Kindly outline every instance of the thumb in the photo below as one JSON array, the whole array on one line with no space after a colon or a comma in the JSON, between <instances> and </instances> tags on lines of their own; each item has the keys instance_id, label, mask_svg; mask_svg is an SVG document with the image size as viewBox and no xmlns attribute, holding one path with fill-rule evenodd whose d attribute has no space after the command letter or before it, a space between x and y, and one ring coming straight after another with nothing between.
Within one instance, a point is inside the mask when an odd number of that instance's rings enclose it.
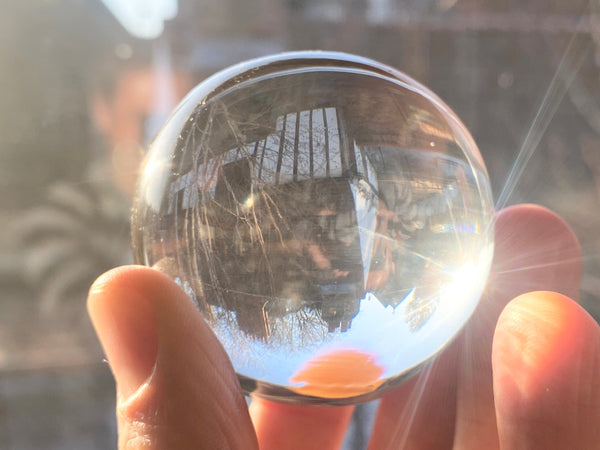
<instances>
[{"instance_id":1,"label":"thumb","mask_svg":"<svg viewBox=\"0 0 600 450\"><path fill-rule=\"evenodd\" d=\"M236 375L226 354L214 335L183 291L166 275L147 267L129 266L112 270L99 278L91 288L88 300L89 313L105 352L117 384L117 416L119 431L119 448L176 449L198 448L219 449L249 449L257 447L256 438Z\"/></svg>"}]
</instances>

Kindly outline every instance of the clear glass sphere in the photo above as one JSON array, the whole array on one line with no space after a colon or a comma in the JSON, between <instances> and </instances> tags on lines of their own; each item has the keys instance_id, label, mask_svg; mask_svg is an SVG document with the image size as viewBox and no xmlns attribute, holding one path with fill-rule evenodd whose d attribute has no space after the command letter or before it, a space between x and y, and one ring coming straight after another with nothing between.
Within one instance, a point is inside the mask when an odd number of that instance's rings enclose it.
<instances>
[{"instance_id":1,"label":"clear glass sphere","mask_svg":"<svg viewBox=\"0 0 600 450\"><path fill-rule=\"evenodd\" d=\"M165 271L181 285L215 332L228 353L246 391L282 401L346 404L378 397L416 372L454 337L475 309L485 284L493 252L493 207L488 177L478 149L464 126L436 95L401 72L365 58L332 52L292 52L249 61L224 70L200 84L184 99L152 143L138 185L132 220L133 242L136 261Z\"/></svg>"}]
</instances>

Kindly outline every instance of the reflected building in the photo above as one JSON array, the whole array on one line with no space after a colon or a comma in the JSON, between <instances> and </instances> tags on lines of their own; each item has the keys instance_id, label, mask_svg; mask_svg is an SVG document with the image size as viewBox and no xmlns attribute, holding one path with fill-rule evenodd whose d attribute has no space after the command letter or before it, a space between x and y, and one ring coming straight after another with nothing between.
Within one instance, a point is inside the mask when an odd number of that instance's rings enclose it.
<instances>
[{"instance_id":1,"label":"reflected building","mask_svg":"<svg viewBox=\"0 0 600 450\"><path fill-rule=\"evenodd\" d=\"M277 118L273 133L253 143L230 150L187 173L171 186L169 214L180 214L194 208L201 214L194 216L196 235L188 237L198 245L199 272L204 299L208 304L233 311L239 328L252 335L266 340L270 335L269 318L316 310L318 320L325 322L329 331L348 329L359 308L359 301L363 296L371 255L366 254L373 237L360 239L361 229L371 229L377 218L376 173L358 147L345 145L340 136L340 122L336 108L323 108L286 114Z\"/></svg>"},{"instance_id":2,"label":"reflected building","mask_svg":"<svg viewBox=\"0 0 600 450\"><path fill-rule=\"evenodd\" d=\"M466 240L459 236L461 223L466 222L470 212L459 194L460 189L475 190L472 179L461 187L459 173L471 178L449 128L435 109L412 97L405 104L393 101L373 103L366 95L340 100L335 107L320 101L320 92L307 99L289 99L290 89L283 85L265 102L264 92L240 92L236 100L210 102L210 107L198 107L180 134L175 168L155 225L161 236L155 236L154 263L179 280L206 316L216 320L228 319L247 334L268 342L275 331L301 322L312 333L343 332L349 329L367 292L373 293L384 306L396 307L406 298L412 302L405 314L411 329L419 329L436 310L436 289L449 274L440 273L426 289L418 282L437 263L415 249L430 245L446 249L434 257L443 261ZM456 229L448 229L448 208L457 209ZM317 88L324 85L320 80L299 80ZM298 111L293 105L309 106Z\"/></svg>"}]
</instances>

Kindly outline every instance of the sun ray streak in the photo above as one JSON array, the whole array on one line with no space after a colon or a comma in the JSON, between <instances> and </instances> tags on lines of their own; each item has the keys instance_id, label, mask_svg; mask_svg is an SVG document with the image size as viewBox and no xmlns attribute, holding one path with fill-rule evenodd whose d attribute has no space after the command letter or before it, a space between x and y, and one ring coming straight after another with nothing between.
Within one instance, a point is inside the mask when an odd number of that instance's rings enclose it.
<instances>
[{"instance_id":1,"label":"sun ray streak","mask_svg":"<svg viewBox=\"0 0 600 450\"><path fill-rule=\"evenodd\" d=\"M505 274L516 273L528 270L534 270L556 266L560 266L564 264L571 263L575 263L581 261L582 258L578 257L573 257L575 258L570 258L541 264L529 265L516 268L512 268L507 270L497 270L493 272L497 275L501 275Z\"/></svg>"},{"instance_id":2,"label":"sun ray streak","mask_svg":"<svg viewBox=\"0 0 600 450\"><path fill-rule=\"evenodd\" d=\"M448 267L443 264L423 254L411 249L407 249L411 254L439 268L445 269ZM396 240L379 232L373 231L364 227L359 227L357 228L367 234L369 234L375 239L379 239L384 240L388 242L394 243L398 242Z\"/></svg>"},{"instance_id":3,"label":"sun ray streak","mask_svg":"<svg viewBox=\"0 0 600 450\"><path fill-rule=\"evenodd\" d=\"M552 79L516 158L508 174L503 188L498 197L495 209L499 210L506 206L531 157L537 148L545 132L557 109L569 88L591 47L592 43L584 33L574 33L566 50L561 59L559 66Z\"/></svg>"},{"instance_id":4,"label":"sun ray streak","mask_svg":"<svg viewBox=\"0 0 600 450\"><path fill-rule=\"evenodd\" d=\"M410 430L420 404L420 401L424 394L427 383L430 377L433 366L431 364L424 368L420 375L418 377L414 387L411 391L411 393L407 402L407 406L398 422L394 435L394 439L392 441L397 448L405 448L408 438Z\"/></svg>"}]
</instances>

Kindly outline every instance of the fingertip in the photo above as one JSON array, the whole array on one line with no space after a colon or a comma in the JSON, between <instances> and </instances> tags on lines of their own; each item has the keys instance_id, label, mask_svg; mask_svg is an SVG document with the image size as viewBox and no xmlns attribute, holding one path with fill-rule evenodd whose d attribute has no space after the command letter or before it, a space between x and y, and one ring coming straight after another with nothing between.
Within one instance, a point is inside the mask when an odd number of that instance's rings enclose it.
<instances>
[{"instance_id":1,"label":"fingertip","mask_svg":"<svg viewBox=\"0 0 600 450\"><path fill-rule=\"evenodd\" d=\"M501 296L506 299L504 303L520 294L543 289L562 293L574 299L578 299L582 273L581 248L577 237L566 221L552 211L542 206L531 204L518 204L497 212L495 224L495 249L488 291L492 292L495 296Z\"/></svg>"},{"instance_id":2,"label":"fingertip","mask_svg":"<svg viewBox=\"0 0 600 450\"><path fill-rule=\"evenodd\" d=\"M101 275L94 281L89 290L87 301L87 306L90 317L93 322L97 315L106 309L114 306L119 307L122 302L121 299L126 293L130 292L141 291L146 283L152 279L164 277L164 275L157 271L145 266L133 265L126 265L111 269Z\"/></svg>"},{"instance_id":3,"label":"fingertip","mask_svg":"<svg viewBox=\"0 0 600 450\"><path fill-rule=\"evenodd\" d=\"M498 428L501 441L506 448L514 448L520 442L535 442L543 448L583 448L588 448L589 442L598 442L598 429L600 397L600 331L595 321L584 309L568 297L554 292L539 291L521 295L510 302L500 316L493 341L492 359Z\"/></svg>"},{"instance_id":4,"label":"fingertip","mask_svg":"<svg viewBox=\"0 0 600 450\"><path fill-rule=\"evenodd\" d=\"M176 286L173 280L163 273L148 266L136 265L125 265L117 267L111 269L101 275L95 280L90 288L89 293L88 300L95 300L95 294L103 292L108 289L112 291L119 289L135 290L142 289L149 284L152 285L159 283Z\"/></svg>"},{"instance_id":5,"label":"fingertip","mask_svg":"<svg viewBox=\"0 0 600 450\"><path fill-rule=\"evenodd\" d=\"M558 363L563 358L586 348L593 341L597 331L597 325L593 319L583 308L570 298L560 293L548 291L535 291L518 296L508 304L499 317L494 337L493 358L502 358L503 362L516 361L540 372L547 371L549 364Z\"/></svg>"},{"instance_id":6,"label":"fingertip","mask_svg":"<svg viewBox=\"0 0 600 450\"><path fill-rule=\"evenodd\" d=\"M259 447L264 450L288 448L319 449L340 448L354 408L350 406L306 405L297 405L275 402L257 397L252 400L250 411L258 439Z\"/></svg>"},{"instance_id":7,"label":"fingertip","mask_svg":"<svg viewBox=\"0 0 600 450\"><path fill-rule=\"evenodd\" d=\"M136 275L142 269L132 266L114 269L100 276L90 288L87 305L91 321L101 343L117 384L118 394L121 398L127 397L137 390L148 378L152 373L156 360L158 348L157 328L151 299L136 288Z\"/></svg>"}]
</instances>

